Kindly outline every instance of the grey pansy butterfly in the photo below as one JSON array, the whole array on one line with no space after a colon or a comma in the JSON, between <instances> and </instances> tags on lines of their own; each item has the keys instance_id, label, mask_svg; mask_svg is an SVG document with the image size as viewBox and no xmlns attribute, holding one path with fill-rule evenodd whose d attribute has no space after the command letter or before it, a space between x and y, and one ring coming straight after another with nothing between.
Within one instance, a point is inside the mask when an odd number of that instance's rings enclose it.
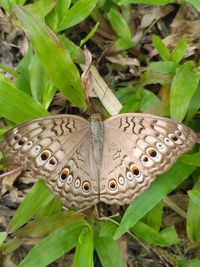
<instances>
[{"instance_id":1,"label":"grey pansy butterfly","mask_svg":"<svg viewBox=\"0 0 200 267\"><path fill-rule=\"evenodd\" d=\"M7 160L23 166L25 176L27 171L33 177L39 177L44 180L53 193L58 196L67 208L80 209L88 207L101 201L108 204L117 204L121 205L132 202L135 198L148 188L157 175L166 171L175 161L180 155L191 149L197 141L197 135L189 128L180 123L176 123L171 119L159 117L150 114L130 113L114 116L102 122L98 114L93 115L91 123L81 117L72 115L59 115L43 117L38 119L34 119L8 131L5 135L4 139L0 142L0 149Z\"/></svg>"}]
</instances>

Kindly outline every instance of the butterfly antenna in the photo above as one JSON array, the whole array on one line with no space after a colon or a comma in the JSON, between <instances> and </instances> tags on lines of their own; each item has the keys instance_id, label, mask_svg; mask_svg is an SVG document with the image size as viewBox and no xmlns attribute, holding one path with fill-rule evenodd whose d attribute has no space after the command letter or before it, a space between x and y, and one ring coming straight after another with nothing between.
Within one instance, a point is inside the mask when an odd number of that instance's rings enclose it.
<instances>
[{"instance_id":1,"label":"butterfly antenna","mask_svg":"<svg viewBox=\"0 0 200 267\"><path fill-rule=\"evenodd\" d=\"M0 179L3 178L7 176L16 175L16 177L20 175L23 170L22 166L15 166L15 168L7 171L0 175Z\"/></svg>"}]
</instances>

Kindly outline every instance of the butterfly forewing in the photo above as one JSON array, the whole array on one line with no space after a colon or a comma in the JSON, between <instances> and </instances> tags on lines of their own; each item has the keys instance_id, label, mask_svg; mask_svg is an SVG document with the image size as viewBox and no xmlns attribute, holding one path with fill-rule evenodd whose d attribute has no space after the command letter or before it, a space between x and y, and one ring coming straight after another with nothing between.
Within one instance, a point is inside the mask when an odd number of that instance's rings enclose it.
<instances>
[{"instance_id":1,"label":"butterfly forewing","mask_svg":"<svg viewBox=\"0 0 200 267\"><path fill-rule=\"evenodd\" d=\"M170 119L158 117L148 114L126 114L118 115L104 121L104 143L102 167L100 173L100 197L101 201L111 204L116 203L120 205L131 202L145 190L146 190L157 175L162 173L169 169L179 156L192 148L196 142L196 134L190 129L182 124L176 123Z\"/></svg>"},{"instance_id":2,"label":"butterfly forewing","mask_svg":"<svg viewBox=\"0 0 200 267\"><path fill-rule=\"evenodd\" d=\"M98 190L97 175L92 167L92 158L90 128L90 124L84 119L80 117L71 115L58 115L56 116L48 116L25 123L7 132L4 139L0 144L0 149L8 161L23 166L24 170L28 169L31 175L44 180L54 194L60 197L64 205L69 208L80 209L90 206L98 202Z\"/></svg>"}]
</instances>

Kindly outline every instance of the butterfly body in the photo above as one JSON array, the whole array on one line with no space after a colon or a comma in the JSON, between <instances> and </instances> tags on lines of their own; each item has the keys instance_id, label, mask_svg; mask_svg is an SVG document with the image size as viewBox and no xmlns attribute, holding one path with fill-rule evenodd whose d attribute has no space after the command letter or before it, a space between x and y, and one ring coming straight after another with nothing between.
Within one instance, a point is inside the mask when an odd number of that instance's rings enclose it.
<instances>
[{"instance_id":1,"label":"butterfly body","mask_svg":"<svg viewBox=\"0 0 200 267\"><path fill-rule=\"evenodd\" d=\"M94 159L98 173L99 173L101 167L103 155L103 151L104 133L104 127L103 123L99 114L94 114L93 116L92 114L91 129L91 136L92 146L94 153Z\"/></svg>"},{"instance_id":2,"label":"butterfly body","mask_svg":"<svg viewBox=\"0 0 200 267\"><path fill-rule=\"evenodd\" d=\"M68 208L77 209L81 209L95 204L101 201L110 204L117 204L122 205L126 203L130 203L147 188L155 179L157 175L162 173L171 167L174 162L179 156L192 148L196 142L197 136L191 129L170 119L160 117L148 114L131 113L114 116L104 121L103 122L98 114L93 115L91 123L81 117L72 115L62 115L48 116L30 121L10 130L6 133L4 138L0 143L0 149L7 160L23 166L25 177L27 172L33 177L43 179L47 185L55 195L59 196L64 205Z\"/></svg>"}]
</instances>

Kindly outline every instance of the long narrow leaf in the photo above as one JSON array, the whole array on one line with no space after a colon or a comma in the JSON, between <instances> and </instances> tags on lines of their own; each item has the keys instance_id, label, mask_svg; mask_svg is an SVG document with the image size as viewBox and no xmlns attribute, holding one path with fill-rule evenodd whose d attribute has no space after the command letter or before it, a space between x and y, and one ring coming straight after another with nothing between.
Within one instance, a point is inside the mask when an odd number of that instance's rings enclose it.
<instances>
[{"instance_id":1,"label":"long narrow leaf","mask_svg":"<svg viewBox=\"0 0 200 267\"><path fill-rule=\"evenodd\" d=\"M2 75L0 75L0 116L17 123L23 122L30 119L38 117L43 115L47 115L48 113L41 105L33 100L30 96L16 88L12 83L11 81L10 81Z\"/></svg>"},{"instance_id":2,"label":"long narrow leaf","mask_svg":"<svg viewBox=\"0 0 200 267\"><path fill-rule=\"evenodd\" d=\"M79 237L79 239L77 245L73 266L76 267L92 267L94 266L93 261L94 243L93 238L93 232L91 228L89 227L84 227Z\"/></svg>"},{"instance_id":3,"label":"long narrow leaf","mask_svg":"<svg viewBox=\"0 0 200 267\"><path fill-rule=\"evenodd\" d=\"M66 211L59 214L58 213L53 215L42 217L44 218L38 219L37 218L32 221L31 221L23 227L16 231L13 235L18 238L32 237L36 238L37 237L39 238L45 236L59 228L63 227L65 225L74 223L82 219L81 215L75 212L71 211Z\"/></svg>"},{"instance_id":4,"label":"long narrow leaf","mask_svg":"<svg viewBox=\"0 0 200 267\"><path fill-rule=\"evenodd\" d=\"M22 7L16 7L15 10L16 15L20 21L27 35L31 41L37 53L41 63L43 67L48 75L50 79L52 79L57 89L61 91L72 103L83 109L87 108L86 107L86 100L84 92L82 86L79 73L70 56L68 52L61 44L58 39L50 29L40 20Z\"/></svg>"},{"instance_id":5,"label":"long narrow leaf","mask_svg":"<svg viewBox=\"0 0 200 267\"><path fill-rule=\"evenodd\" d=\"M200 191L194 190L190 190L188 193L189 196L192 201L198 206L199 206L200 209Z\"/></svg>"},{"instance_id":6,"label":"long narrow leaf","mask_svg":"<svg viewBox=\"0 0 200 267\"><path fill-rule=\"evenodd\" d=\"M10 223L9 228L10 231L13 231L17 229L27 222L38 210L39 208L47 203L51 200L53 196L48 189L40 179L33 187L31 191L27 194L24 200L16 212Z\"/></svg>"},{"instance_id":7,"label":"long narrow leaf","mask_svg":"<svg viewBox=\"0 0 200 267\"><path fill-rule=\"evenodd\" d=\"M186 114L191 100L198 87L199 82L199 78L200 78L196 70L194 69L193 62L188 61L176 69L176 73L175 77L174 77L171 85L170 104L170 110L171 118L172 118L178 121L182 121L184 118Z\"/></svg>"},{"instance_id":8,"label":"long narrow leaf","mask_svg":"<svg viewBox=\"0 0 200 267\"><path fill-rule=\"evenodd\" d=\"M200 230L199 232L200 226L200 209L199 205L200 199L197 198L199 198L200 188L200 179L198 179L191 192L187 211L187 227L186 227L189 240L194 243L200 243Z\"/></svg>"},{"instance_id":9,"label":"long narrow leaf","mask_svg":"<svg viewBox=\"0 0 200 267\"><path fill-rule=\"evenodd\" d=\"M76 246L78 239L83 227L88 224L84 220L80 220L57 230L44 239L30 251L30 252L18 266L19 267L42 267L46 266L57 259L65 253L72 249L72 248Z\"/></svg>"},{"instance_id":10,"label":"long narrow leaf","mask_svg":"<svg viewBox=\"0 0 200 267\"><path fill-rule=\"evenodd\" d=\"M177 161L174 166L166 173L158 177L156 180L146 192L135 200L134 203L129 206L122 220L120 225L115 233L114 238L117 239L133 226L150 210L157 204L161 201L161 199L174 189L185 179L194 171L195 167L185 165Z\"/></svg>"},{"instance_id":11,"label":"long narrow leaf","mask_svg":"<svg viewBox=\"0 0 200 267\"><path fill-rule=\"evenodd\" d=\"M70 9L66 11L65 15L57 29L59 31L66 29L75 25L79 23L89 16L89 15L95 7L98 1L99 0L78 0L80 1L76 1L76 2Z\"/></svg>"},{"instance_id":12,"label":"long narrow leaf","mask_svg":"<svg viewBox=\"0 0 200 267\"><path fill-rule=\"evenodd\" d=\"M95 248L99 257L103 267L124 267L123 263L118 246L117 245L113 238L112 231L108 231L105 229L107 228L110 230L110 222L105 222L103 223L99 223L95 230L94 239L95 244ZM115 224L114 227L116 227Z\"/></svg>"},{"instance_id":13,"label":"long narrow leaf","mask_svg":"<svg viewBox=\"0 0 200 267\"><path fill-rule=\"evenodd\" d=\"M179 242L181 240L179 240L176 232L174 226L166 228L160 232L158 232L151 227L142 222L138 222L131 230L137 237L144 240L150 244L153 244L161 246L167 246L175 244Z\"/></svg>"}]
</instances>

